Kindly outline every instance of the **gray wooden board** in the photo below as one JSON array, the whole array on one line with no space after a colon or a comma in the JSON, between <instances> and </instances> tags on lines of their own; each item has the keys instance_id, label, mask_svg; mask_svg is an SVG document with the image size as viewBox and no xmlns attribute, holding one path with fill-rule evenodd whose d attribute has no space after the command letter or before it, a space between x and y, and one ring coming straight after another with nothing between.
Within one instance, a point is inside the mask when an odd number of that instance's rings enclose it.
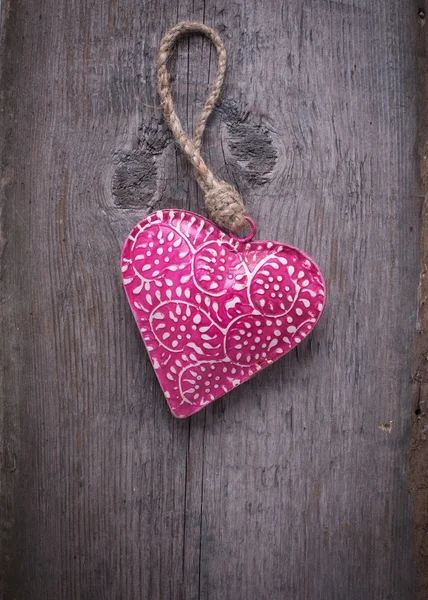
<instances>
[{"instance_id":1,"label":"gray wooden board","mask_svg":"<svg viewBox=\"0 0 428 600\"><path fill-rule=\"evenodd\" d=\"M406 485L406 466L410 435L412 354L417 302L420 197L416 159L419 87L417 76L418 5L407 1L215 0L174 2L130 0L5 0L2 7L1 60L1 120L2 427L1 520L4 598L9 599L356 600L413 599L412 512ZM154 62L162 32L181 19L201 20L217 28L225 40L229 58L225 88L204 140L204 154L216 173L239 186L249 213L257 221L259 238L284 241L308 251L324 269L329 288L328 309L316 330L297 350L191 419L178 421L170 415L126 302L119 273L120 246L135 223L156 208L181 207L204 214L203 199L185 160L175 148L157 107ZM208 42L195 37L180 43L171 65L178 110L188 131L192 130L212 80L216 58ZM378 426L392 421L391 432Z\"/></svg>"}]
</instances>

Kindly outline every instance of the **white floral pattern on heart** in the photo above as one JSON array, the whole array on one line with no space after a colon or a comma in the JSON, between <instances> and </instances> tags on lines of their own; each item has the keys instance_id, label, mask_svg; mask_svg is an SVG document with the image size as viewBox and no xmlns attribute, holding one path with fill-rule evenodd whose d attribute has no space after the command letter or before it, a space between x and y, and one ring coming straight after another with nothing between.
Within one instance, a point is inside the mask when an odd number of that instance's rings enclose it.
<instances>
[{"instance_id":1,"label":"white floral pattern on heart","mask_svg":"<svg viewBox=\"0 0 428 600\"><path fill-rule=\"evenodd\" d=\"M244 264L232 245L225 243L219 247L218 242L211 242L203 245L196 253L194 259L194 276L196 284L200 287L202 291L214 296L222 296L228 289L232 288L239 291L245 289L247 285L247 275Z\"/></svg>"},{"instance_id":2,"label":"white floral pattern on heart","mask_svg":"<svg viewBox=\"0 0 428 600\"><path fill-rule=\"evenodd\" d=\"M122 253L122 276L127 297L156 373L172 413L179 418L191 415L245 381L295 347L313 328L321 316L325 302L325 284L320 270L306 254L290 246L270 241L242 242L230 237L209 221L193 213L176 210L164 210L149 215L134 228L125 242Z\"/></svg>"}]
</instances>

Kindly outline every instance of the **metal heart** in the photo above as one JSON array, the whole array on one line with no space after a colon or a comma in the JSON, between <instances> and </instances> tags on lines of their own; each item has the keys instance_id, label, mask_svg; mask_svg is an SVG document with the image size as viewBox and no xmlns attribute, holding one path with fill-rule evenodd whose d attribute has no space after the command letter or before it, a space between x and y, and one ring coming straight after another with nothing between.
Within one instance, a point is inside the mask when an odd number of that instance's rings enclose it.
<instances>
[{"instance_id":1,"label":"metal heart","mask_svg":"<svg viewBox=\"0 0 428 600\"><path fill-rule=\"evenodd\" d=\"M172 413L179 418L190 416L254 375L294 348L315 326L323 312L325 301L325 283L319 267L303 252L287 245L270 241L245 242L226 234L213 223L197 214L176 210L164 210L151 214L133 228L123 247L121 269L127 297L153 366Z\"/></svg>"}]
</instances>

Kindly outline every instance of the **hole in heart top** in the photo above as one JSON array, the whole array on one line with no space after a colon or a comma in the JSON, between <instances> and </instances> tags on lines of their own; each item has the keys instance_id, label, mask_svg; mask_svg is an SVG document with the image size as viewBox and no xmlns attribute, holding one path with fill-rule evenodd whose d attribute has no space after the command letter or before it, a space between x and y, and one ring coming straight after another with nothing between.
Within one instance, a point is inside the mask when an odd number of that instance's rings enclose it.
<instances>
[{"instance_id":1,"label":"hole in heart top","mask_svg":"<svg viewBox=\"0 0 428 600\"><path fill-rule=\"evenodd\" d=\"M325 302L325 284L320 269L306 254L288 245L270 241L249 242L227 234L209 220L188 211L164 210L150 215L135 226L125 242L122 253L122 276L127 297L159 381L171 410L176 417L189 416L245 381L288 352L310 333L322 314Z\"/></svg>"},{"instance_id":2,"label":"hole in heart top","mask_svg":"<svg viewBox=\"0 0 428 600\"><path fill-rule=\"evenodd\" d=\"M256 231L256 225L254 221L254 220L247 216L244 217L244 218L248 225L250 230L248 234L246 236L244 231L241 233L245 234L241 237L236 235L232 232L229 232L229 236L230 235L232 239L237 240L241 242L249 242L255 237Z\"/></svg>"}]
</instances>

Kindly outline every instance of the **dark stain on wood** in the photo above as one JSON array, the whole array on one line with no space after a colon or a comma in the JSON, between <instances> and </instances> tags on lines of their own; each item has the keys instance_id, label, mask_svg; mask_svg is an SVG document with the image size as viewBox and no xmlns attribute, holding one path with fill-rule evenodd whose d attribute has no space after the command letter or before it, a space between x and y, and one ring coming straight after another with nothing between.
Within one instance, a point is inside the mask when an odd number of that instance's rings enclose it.
<instances>
[{"instance_id":1,"label":"dark stain on wood","mask_svg":"<svg viewBox=\"0 0 428 600\"><path fill-rule=\"evenodd\" d=\"M252 186L262 186L268 182L278 159L278 153L273 141L272 134L262 115L258 115L252 110L248 108L243 110L235 100L223 100L219 106L219 110L227 126L228 133L227 141L232 159L231 166L235 168L237 177Z\"/></svg>"},{"instance_id":2,"label":"dark stain on wood","mask_svg":"<svg viewBox=\"0 0 428 600\"><path fill-rule=\"evenodd\" d=\"M112 182L112 189L115 205L120 208L141 209L153 210L158 200L158 174L157 161L162 152L171 139L161 121L157 120L146 126L142 125L139 127L138 134L134 147L130 152L120 152L117 158L118 164Z\"/></svg>"}]
</instances>

